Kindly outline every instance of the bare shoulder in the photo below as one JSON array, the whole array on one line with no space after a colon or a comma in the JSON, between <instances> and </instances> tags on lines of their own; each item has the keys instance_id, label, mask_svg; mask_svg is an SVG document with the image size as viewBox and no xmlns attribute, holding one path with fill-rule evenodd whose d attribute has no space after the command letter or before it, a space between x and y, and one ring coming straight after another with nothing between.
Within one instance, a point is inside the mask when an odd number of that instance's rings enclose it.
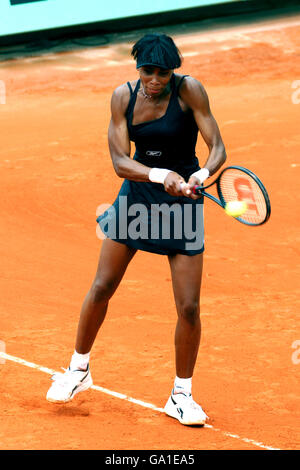
<instances>
[{"instance_id":1,"label":"bare shoulder","mask_svg":"<svg viewBox=\"0 0 300 470\"><path fill-rule=\"evenodd\" d=\"M119 86L113 91L111 99L111 104L112 110L114 110L118 109L119 112L125 113L127 109L130 97L130 91L129 87L127 83L125 83ZM131 81L133 82L129 82L133 90L136 83L136 81Z\"/></svg>"},{"instance_id":2,"label":"bare shoulder","mask_svg":"<svg viewBox=\"0 0 300 470\"><path fill-rule=\"evenodd\" d=\"M193 77L189 76L185 76L184 80L182 82L180 89L180 97L193 109L196 105L197 107L202 106L208 106L208 96L206 91L203 85L200 81Z\"/></svg>"},{"instance_id":3,"label":"bare shoulder","mask_svg":"<svg viewBox=\"0 0 300 470\"><path fill-rule=\"evenodd\" d=\"M202 83L197 79L191 76L184 76L184 79L181 86L180 90L185 91L197 93L202 93L206 94L205 88L204 87Z\"/></svg>"}]
</instances>

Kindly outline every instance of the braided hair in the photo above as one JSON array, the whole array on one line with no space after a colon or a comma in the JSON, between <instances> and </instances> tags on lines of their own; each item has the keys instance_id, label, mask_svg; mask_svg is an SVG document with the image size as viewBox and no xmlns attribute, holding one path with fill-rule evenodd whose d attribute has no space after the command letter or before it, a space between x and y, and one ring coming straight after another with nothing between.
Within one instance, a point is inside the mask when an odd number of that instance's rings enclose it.
<instances>
[{"instance_id":1,"label":"braided hair","mask_svg":"<svg viewBox=\"0 0 300 470\"><path fill-rule=\"evenodd\" d=\"M131 53L137 63L137 68L148 65L155 66L165 69L172 70L181 66L182 62L182 55L171 37L161 33L150 33L145 35L136 42L133 47Z\"/></svg>"}]
</instances>

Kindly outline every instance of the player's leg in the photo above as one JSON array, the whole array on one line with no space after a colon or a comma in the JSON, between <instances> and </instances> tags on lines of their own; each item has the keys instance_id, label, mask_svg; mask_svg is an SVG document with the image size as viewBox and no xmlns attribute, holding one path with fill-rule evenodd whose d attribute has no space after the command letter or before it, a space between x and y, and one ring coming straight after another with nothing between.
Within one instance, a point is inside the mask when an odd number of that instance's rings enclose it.
<instances>
[{"instance_id":1,"label":"player's leg","mask_svg":"<svg viewBox=\"0 0 300 470\"><path fill-rule=\"evenodd\" d=\"M47 400L56 403L65 403L73 399L76 394L89 388L93 384L89 368L89 354L100 327L106 315L109 300L117 288L125 272L128 265L136 251L122 244L106 239L103 243L96 274L94 281L84 300L81 311L78 327L74 353L69 367L65 374L56 374L52 377L53 383L47 394Z\"/></svg>"},{"instance_id":2,"label":"player's leg","mask_svg":"<svg viewBox=\"0 0 300 470\"><path fill-rule=\"evenodd\" d=\"M80 354L85 354L90 352L98 331L105 317L109 300L117 288L124 274L129 263L137 251L127 246L127 245L115 242L109 239L104 239L95 278L90 289L85 298L82 307L77 332L75 347L76 352Z\"/></svg>"},{"instance_id":3,"label":"player's leg","mask_svg":"<svg viewBox=\"0 0 300 470\"><path fill-rule=\"evenodd\" d=\"M173 289L177 313L177 322L175 334L176 373L178 377L185 378L192 377L199 347L201 333L200 310L199 305L203 263L203 253L193 256L187 256L179 254L168 258L171 270Z\"/></svg>"},{"instance_id":4,"label":"player's leg","mask_svg":"<svg viewBox=\"0 0 300 470\"><path fill-rule=\"evenodd\" d=\"M201 333L200 310L199 305L202 275L203 261L203 254L199 254L194 256L188 256L179 254L169 258L175 302L177 311L177 321L175 333L175 345L176 377L172 393L166 405L165 410L167 414L178 419L183 424L204 424L207 418L201 407L194 402L192 398L192 378L199 348Z\"/></svg>"}]
</instances>

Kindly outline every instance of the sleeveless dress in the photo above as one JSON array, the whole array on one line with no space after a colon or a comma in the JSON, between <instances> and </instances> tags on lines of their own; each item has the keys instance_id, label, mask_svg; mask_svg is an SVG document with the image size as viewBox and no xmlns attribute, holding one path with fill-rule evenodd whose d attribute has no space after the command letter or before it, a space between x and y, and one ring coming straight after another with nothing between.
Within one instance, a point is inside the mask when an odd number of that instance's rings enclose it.
<instances>
[{"instance_id":1,"label":"sleeveless dress","mask_svg":"<svg viewBox=\"0 0 300 470\"><path fill-rule=\"evenodd\" d=\"M96 219L105 237L124 244L136 249L164 255L173 255L179 253L191 256L203 252L204 248L203 198L195 200L182 196L176 197L169 195L162 184L149 182L137 182L125 179L114 203L102 214ZM178 99L179 88L185 76L181 77L180 81L177 85L174 73L171 79L171 95L165 115L160 118L134 125L132 124L134 108L140 84L139 79L133 92L129 82L127 83L131 94L126 114L129 137L131 141L135 142L136 149L133 159L149 167L165 168L178 172L187 182L190 175L199 169L199 165L195 150L198 134L198 127L195 121L191 110L184 112L180 106Z\"/></svg>"}]
</instances>

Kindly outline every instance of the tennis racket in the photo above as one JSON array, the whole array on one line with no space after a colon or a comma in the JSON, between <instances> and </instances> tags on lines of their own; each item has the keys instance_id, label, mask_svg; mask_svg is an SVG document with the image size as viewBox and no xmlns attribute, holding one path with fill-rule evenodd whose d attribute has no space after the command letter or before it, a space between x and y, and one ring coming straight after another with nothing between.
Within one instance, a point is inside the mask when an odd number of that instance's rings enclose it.
<instances>
[{"instance_id":1,"label":"tennis racket","mask_svg":"<svg viewBox=\"0 0 300 470\"><path fill-rule=\"evenodd\" d=\"M270 216L271 212L271 207L269 197L266 189L261 181L254 173L247 169L239 166L229 166L222 171L215 181L206 186L194 186L191 191L195 194L205 196L215 202L224 209L226 204L231 201L244 201L247 205L246 211L235 219L242 223L251 226L258 226L266 223ZM211 194L206 192L206 189L214 185L215 183L219 199Z\"/></svg>"}]
</instances>

